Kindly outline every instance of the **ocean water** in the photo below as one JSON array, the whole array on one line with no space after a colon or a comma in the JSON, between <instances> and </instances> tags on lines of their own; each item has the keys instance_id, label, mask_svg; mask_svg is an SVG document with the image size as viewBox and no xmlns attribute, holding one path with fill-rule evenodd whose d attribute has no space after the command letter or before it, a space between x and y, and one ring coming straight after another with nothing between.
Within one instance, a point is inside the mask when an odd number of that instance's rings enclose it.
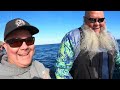
<instances>
[{"instance_id":1,"label":"ocean water","mask_svg":"<svg viewBox=\"0 0 120 90\"><path fill-rule=\"evenodd\" d=\"M50 74L52 78L55 78L54 71L55 73L55 65L57 57L57 55L59 48L60 44L49 44L45 45L36 45L35 48L35 53L33 57L34 60L38 60L38 61L43 63L45 66L46 67L50 69Z\"/></svg>"}]
</instances>

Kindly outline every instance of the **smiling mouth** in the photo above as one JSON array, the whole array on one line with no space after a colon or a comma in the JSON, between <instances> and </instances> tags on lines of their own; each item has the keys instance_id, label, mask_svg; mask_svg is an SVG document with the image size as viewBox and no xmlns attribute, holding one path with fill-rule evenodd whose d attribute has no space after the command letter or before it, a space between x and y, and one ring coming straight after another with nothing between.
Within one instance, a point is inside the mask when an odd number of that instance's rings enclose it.
<instances>
[{"instance_id":1,"label":"smiling mouth","mask_svg":"<svg viewBox=\"0 0 120 90\"><path fill-rule=\"evenodd\" d=\"M100 29L98 28L93 28L93 30Z\"/></svg>"},{"instance_id":2,"label":"smiling mouth","mask_svg":"<svg viewBox=\"0 0 120 90\"><path fill-rule=\"evenodd\" d=\"M27 56L29 54L17 54L20 56Z\"/></svg>"}]
</instances>

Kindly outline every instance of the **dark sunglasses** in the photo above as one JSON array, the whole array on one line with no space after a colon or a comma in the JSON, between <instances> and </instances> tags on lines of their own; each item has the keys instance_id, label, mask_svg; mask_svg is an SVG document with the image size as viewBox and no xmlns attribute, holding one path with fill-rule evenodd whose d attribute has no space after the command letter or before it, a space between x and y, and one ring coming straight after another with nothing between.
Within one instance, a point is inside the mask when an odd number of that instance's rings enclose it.
<instances>
[{"instance_id":1,"label":"dark sunglasses","mask_svg":"<svg viewBox=\"0 0 120 90\"><path fill-rule=\"evenodd\" d=\"M91 23L99 22L99 23L103 22L105 18L90 18L84 17L87 18L90 22Z\"/></svg>"},{"instance_id":2,"label":"dark sunglasses","mask_svg":"<svg viewBox=\"0 0 120 90\"><path fill-rule=\"evenodd\" d=\"M23 43L24 41L29 47L29 45L33 45L35 40L35 37L29 37L25 39L18 38L14 38L4 41L9 44L11 48L12 47L15 48L16 47L20 47Z\"/></svg>"}]
</instances>

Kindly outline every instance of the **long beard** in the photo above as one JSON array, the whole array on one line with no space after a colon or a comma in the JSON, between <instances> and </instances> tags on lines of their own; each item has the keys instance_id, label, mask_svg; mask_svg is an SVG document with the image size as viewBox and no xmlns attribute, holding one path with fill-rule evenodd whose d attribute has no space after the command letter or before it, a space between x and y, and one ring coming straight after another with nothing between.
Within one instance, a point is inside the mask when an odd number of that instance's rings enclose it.
<instances>
[{"instance_id":1,"label":"long beard","mask_svg":"<svg viewBox=\"0 0 120 90\"><path fill-rule=\"evenodd\" d=\"M86 25L82 26L83 31L82 36L83 38L81 40L80 50L84 51L83 52L83 53L88 52L88 54L91 60L97 53L101 52L101 49L103 49L107 51L113 50L115 46L115 41L111 38L106 29L107 28L101 28L101 32L98 34L93 31L95 30L93 30Z\"/></svg>"}]
</instances>

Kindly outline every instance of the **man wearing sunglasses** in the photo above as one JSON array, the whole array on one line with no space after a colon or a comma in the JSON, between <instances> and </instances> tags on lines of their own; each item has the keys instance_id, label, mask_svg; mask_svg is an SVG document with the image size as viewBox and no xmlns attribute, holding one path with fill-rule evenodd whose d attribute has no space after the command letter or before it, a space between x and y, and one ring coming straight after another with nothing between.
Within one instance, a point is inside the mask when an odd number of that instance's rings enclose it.
<instances>
[{"instance_id":1,"label":"man wearing sunglasses","mask_svg":"<svg viewBox=\"0 0 120 90\"><path fill-rule=\"evenodd\" d=\"M56 66L56 70L55 74L57 79L112 79L113 75L113 72L115 72L114 77L119 78L120 78L120 75L119 77L115 77L120 74L118 73L117 75L116 73L119 69L120 62L119 51L117 43L113 36L107 31L106 24L105 16L103 11L85 11L85 13L84 18L83 16L84 21L83 25L79 28L72 30L65 35L61 43L60 49L58 55ZM117 68L114 68L115 67Z\"/></svg>"},{"instance_id":2,"label":"man wearing sunglasses","mask_svg":"<svg viewBox=\"0 0 120 90\"><path fill-rule=\"evenodd\" d=\"M6 51L7 55L4 55L2 58L0 65L0 78L3 79L49 79L51 78L49 74L49 69L44 67L45 66L41 63L35 60L32 60L33 54L34 56L35 48L35 44L34 46L35 39L36 38L32 36L40 31L37 28L31 25L26 21L22 19L18 18L17 18L8 22L6 25L4 33L4 43L3 45Z\"/></svg>"}]
</instances>

